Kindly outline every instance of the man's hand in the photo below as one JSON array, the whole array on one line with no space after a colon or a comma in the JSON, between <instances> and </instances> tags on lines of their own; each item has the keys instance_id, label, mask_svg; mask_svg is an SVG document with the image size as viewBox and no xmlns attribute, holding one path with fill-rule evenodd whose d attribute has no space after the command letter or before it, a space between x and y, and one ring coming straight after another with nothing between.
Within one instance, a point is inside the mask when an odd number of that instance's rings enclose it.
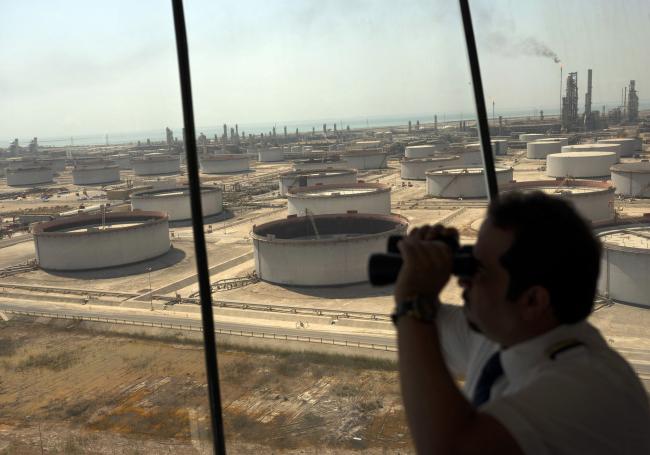
<instances>
[{"instance_id":1,"label":"man's hand","mask_svg":"<svg viewBox=\"0 0 650 455\"><path fill-rule=\"evenodd\" d=\"M451 248L440 240L448 237L457 241L459 236L457 230L439 225L432 226L426 225L419 228L415 228L403 239L397 245L404 261L396 282L394 296L397 303L420 296L437 299L439 294L449 280L451 272L453 255Z\"/></svg>"}]
</instances>

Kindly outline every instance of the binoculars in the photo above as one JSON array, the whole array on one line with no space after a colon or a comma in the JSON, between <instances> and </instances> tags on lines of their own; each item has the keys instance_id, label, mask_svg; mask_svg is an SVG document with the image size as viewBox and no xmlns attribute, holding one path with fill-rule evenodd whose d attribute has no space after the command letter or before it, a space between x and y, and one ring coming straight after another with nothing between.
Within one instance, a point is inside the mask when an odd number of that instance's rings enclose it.
<instances>
[{"instance_id":1,"label":"binoculars","mask_svg":"<svg viewBox=\"0 0 650 455\"><path fill-rule=\"evenodd\" d=\"M402 236L390 236L388 242L387 249L387 253L377 253L370 256L368 267L369 280L372 285L377 286L389 285L395 282L402 266L403 260L397 247L397 243L402 239ZM470 245L461 246L457 240L452 238L442 238L438 240L447 244L453 250L453 255L452 274L462 277L470 277L476 273L479 264L472 254L473 247Z\"/></svg>"}]
</instances>

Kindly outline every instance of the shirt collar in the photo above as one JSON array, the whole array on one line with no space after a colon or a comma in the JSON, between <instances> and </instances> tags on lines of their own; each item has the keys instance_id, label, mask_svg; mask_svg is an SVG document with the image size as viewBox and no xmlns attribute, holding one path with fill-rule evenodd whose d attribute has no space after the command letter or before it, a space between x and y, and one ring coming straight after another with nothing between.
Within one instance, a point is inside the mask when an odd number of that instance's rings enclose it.
<instances>
[{"instance_id":1,"label":"shirt collar","mask_svg":"<svg viewBox=\"0 0 650 455\"><path fill-rule=\"evenodd\" d=\"M590 340L597 332L586 320L575 324L563 324L543 334L515 345L502 351L501 356L501 361L505 375L509 381L516 381L528 373L535 367L549 358L548 350L559 343L575 340L584 343Z\"/></svg>"}]
</instances>

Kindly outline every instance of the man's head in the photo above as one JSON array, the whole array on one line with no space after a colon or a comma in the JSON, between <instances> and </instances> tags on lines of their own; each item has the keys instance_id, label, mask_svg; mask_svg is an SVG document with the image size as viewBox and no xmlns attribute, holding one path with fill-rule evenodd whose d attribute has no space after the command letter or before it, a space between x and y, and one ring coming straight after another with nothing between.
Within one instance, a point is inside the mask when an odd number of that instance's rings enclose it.
<instances>
[{"instance_id":1,"label":"man's head","mask_svg":"<svg viewBox=\"0 0 650 455\"><path fill-rule=\"evenodd\" d=\"M470 279L464 279L459 282L464 289L465 308L468 322L491 339L507 346L541 334L560 324L577 322L585 319L591 312L595 295L600 261L600 245L588 225L566 201L539 192L525 193L514 192L502 195L500 199L490 204L486 221L482 225L473 253L480 264L478 272Z\"/></svg>"}]
</instances>

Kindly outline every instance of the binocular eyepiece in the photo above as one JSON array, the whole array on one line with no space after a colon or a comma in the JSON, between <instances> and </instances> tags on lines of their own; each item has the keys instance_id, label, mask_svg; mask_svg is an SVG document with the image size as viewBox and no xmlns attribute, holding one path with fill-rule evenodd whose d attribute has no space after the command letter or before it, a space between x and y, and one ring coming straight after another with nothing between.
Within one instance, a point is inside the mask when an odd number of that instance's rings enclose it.
<instances>
[{"instance_id":1,"label":"binocular eyepiece","mask_svg":"<svg viewBox=\"0 0 650 455\"><path fill-rule=\"evenodd\" d=\"M392 236L388 238L387 253L377 253L370 256L368 267L369 280L372 285L379 286L391 284L395 282L402 266L403 260L397 247L397 243L402 239L402 236ZM470 245L461 246L457 240L452 238L443 238L439 240L449 245L453 252L452 274L462 277L470 277L476 273L478 263L472 253L473 247Z\"/></svg>"}]
</instances>

